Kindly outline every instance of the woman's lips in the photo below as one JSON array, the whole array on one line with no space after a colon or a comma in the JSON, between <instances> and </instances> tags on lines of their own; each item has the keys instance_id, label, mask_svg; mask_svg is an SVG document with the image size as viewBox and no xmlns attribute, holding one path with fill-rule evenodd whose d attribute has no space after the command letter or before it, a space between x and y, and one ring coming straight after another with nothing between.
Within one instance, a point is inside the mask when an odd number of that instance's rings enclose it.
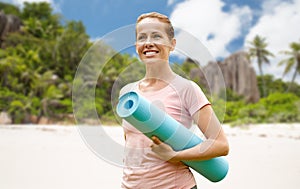
<instances>
[{"instance_id":1,"label":"woman's lips","mask_svg":"<svg viewBox=\"0 0 300 189\"><path fill-rule=\"evenodd\" d=\"M152 50L146 50L148 51L144 51L143 54L147 56L152 56L158 53L160 51Z\"/></svg>"}]
</instances>

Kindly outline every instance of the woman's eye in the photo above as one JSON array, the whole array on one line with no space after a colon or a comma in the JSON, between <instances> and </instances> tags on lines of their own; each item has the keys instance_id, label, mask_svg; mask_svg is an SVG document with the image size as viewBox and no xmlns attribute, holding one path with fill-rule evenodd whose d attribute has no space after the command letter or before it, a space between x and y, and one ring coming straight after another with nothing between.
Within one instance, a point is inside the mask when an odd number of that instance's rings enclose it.
<instances>
[{"instance_id":1,"label":"woman's eye","mask_svg":"<svg viewBox=\"0 0 300 189\"><path fill-rule=\"evenodd\" d=\"M159 39L161 36L157 34L153 36L155 39Z\"/></svg>"},{"instance_id":2,"label":"woman's eye","mask_svg":"<svg viewBox=\"0 0 300 189\"><path fill-rule=\"evenodd\" d=\"M145 40L146 37L144 36L139 36L138 39L140 41Z\"/></svg>"}]
</instances>

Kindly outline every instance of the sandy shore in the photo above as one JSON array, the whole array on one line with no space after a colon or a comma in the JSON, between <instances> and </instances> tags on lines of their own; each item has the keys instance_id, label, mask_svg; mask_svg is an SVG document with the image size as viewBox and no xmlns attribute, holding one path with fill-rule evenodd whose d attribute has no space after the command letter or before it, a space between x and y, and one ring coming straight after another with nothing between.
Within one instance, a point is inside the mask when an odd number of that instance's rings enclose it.
<instances>
[{"instance_id":1,"label":"sandy shore","mask_svg":"<svg viewBox=\"0 0 300 189\"><path fill-rule=\"evenodd\" d=\"M121 127L102 127L106 136L111 140L98 140L103 133L96 131L94 127L90 130L86 132L80 129L83 127L61 126L30 126L0 126L0 189L7 189L103 189L109 189L120 188L120 184L122 175L122 168L118 165L121 160L121 149L116 149L123 145L123 133ZM195 173L196 180L200 189L276 189L298 189L300 185L300 124L277 124L273 125L258 125L242 128L234 128L224 125L224 128L229 140L231 149L230 154L226 157L230 164L230 169L226 178L220 182L216 183L211 183L200 175ZM102 147L98 149L92 145L102 143Z\"/></svg>"}]
</instances>

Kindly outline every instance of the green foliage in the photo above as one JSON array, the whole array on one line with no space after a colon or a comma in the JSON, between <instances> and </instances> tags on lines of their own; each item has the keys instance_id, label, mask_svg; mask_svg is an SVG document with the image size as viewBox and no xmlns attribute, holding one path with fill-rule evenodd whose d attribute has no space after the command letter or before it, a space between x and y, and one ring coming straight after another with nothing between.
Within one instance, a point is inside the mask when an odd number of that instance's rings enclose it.
<instances>
[{"instance_id":1,"label":"green foliage","mask_svg":"<svg viewBox=\"0 0 300 189\"><path fill-rule=\"evenodd\" d=\"M217 117L222 124L225 121L226 117L226 101L221 98L218 97L214 97L209 99L212 105L214 111Z\"/></svg>"},{"instance_id":2,"label":"green foliage","mask_svg":"<svg viewBox=\"0 0 300 189\"><path fill-rule=\"evenodd\" d=\"M5 39L5 49L0 49L0 90L2 94L0 97L0 111L7 111L13 119L13 123L21 123L28 122L30 115L36 115L38 119L44 116L51 118L56 118L63 114L72 113L71 87L77 66L90 45L89 38L85 32L85 28L81 22L70 21L66 25L62 25L61 19L60 15L53 14L50 4L44 2L38 3L28 3L26 2L22 11L18 14L21 18L24 24L22 32L10 33Z\"/></svg>"},{"instance_id":3,"label":"green foliage","mask_svg":"<svg viewBox=\"0 0 300 189\"><path fill-rule=\"evenodd\" d=\"M284 93L289 92L294 94L300 97L300 87L298 83L285 82L280 79L275 79L273 75L266 75L262 76L257 76L258 85L259 91L260 89L260 94L262 94L263 86L263 80L265 81L265 85L266 89L265 88L266 96L267 96L273 93L279 92L280 93Z\"/></svg>"},{"instance_id":4,"label":"green foliage","mask_svg":"<svg viewBox=\"0 0 300 189\"><path fill-rule=\"evenodd\" d=\"M288 94L287 92L290 84L285 82L280 79L276 79L271 75L263 75L265 76L257 76L258 86L262 93L263 87L262 77L263 77L265 82L266 88L265 93L266 97L260 99L257 103L249 104L243 101L241 97L237 95L231 90L226 90L226 95L221 95L221 99L226 101L226 109L224 117L224 122L229 123L233 125L241 125L246 124L257 123L290 122L300 122L300 111L299 107L300 101L300 94L299 92L300 88L298 84L294 83L292 89L291 87ZM219 112L218 106L215 111ZM220 118L220 114L218 117Z\"/></svg>"},{"instance_id":5,"label":"green foliage","mask_svg":"<svg viewBox=\"0 0 300 189\"><path fill-rule=\"evenodd\" d=\"M18 16L20 16L20 10L16 7L10 4L5 3L1 2L0 3L0 10L3 10L5 14L10 14Z\"/></svg>"},{"instance_id":6,"label":"green foliage","mask_svg":"<svg viewBox=\"0 0 300 189\"><path fill-rule=\"evenodd\" d=\"M144 65L135 58L132 58L127 54L120 55L122 54L117 53L106 63L101 71L101 75L99 76L97 85L96 92L97 97L102 98L102 103L101 103L103 110L99 116L101 119L103 115L103 118L111 123L115 118L113 112L114 107L117 103L119 92L124 85L131 83L140 79L143 77L145 72Z\"/></svg>"},{"instance_id":7,"label":"green foliage","mask_svg":"<svg viewBox=\"0 0 300 189\"><path fill-rule=\"evenodd\" d=\"M120 89L128 83L141 79L145 73L145 66L135 58L127 54L121 54L102 43L92 45L81 21L72 21L62 22L61 16L52 12L52 7L47 3L24 3L24 9L20 11L17 7L0 2L0 7L8 14L14 14L20 17L24 24L22 32L11 33L5 39L5 49L0 49L0 110L9 113L12 118L13 123L28 123L32 115L36 116L38 120L43 116L52 119L60 119L66 114L72 114L76 110L76 119L84 122L95 114L105 123L120 122L114 112ZM288 83L269 75L258 76L258 86L263 98L255 104L248 104L242 100L243 98L230 90L224 90L222 95L218 97L210 97L215 113L222 123L242 124L268 122L295 122L300 121L300 88L298 84L292 81ZM178 74L189 79L191 69L199 69L197 64L187 60L182 64L172 64L172 69ZM254 46L252 55L262 58L260 63L267 62L267 57L271 55L267 50L257 55ZM84 64L83 71L77 80L73 80L80 62ZM81 98L76 99L73 105L72 94L76 90ZM263 40L257 45L262 45L264 51L267 44Z\"/></svg>"},{"instance_id":8,"label":"green foliage","mask_svg":"<svg viewBox=\"0 0 300 189\"><path fill-rule=\"evenodd\" d=\"M20 93L16 93L6 88L0 88L0 111L5 111L9 113L12 118L13 123L24 123L28 122L29 117L30 113L32 115L36 113L34 108L35 106L36 98L34 98L28 97Z\"/></svg>"},{"instance_id":9,"label":"green foliage","mask_svg":"<svg viewBox=\"0 0 300 189\"><path fill-rule=\"evenodd\" d=\"M233 102L230 102L230 101L226 103L226 112L224 122L233 122L239 119L240 117L240 108L245 106L245 102L241 101Z\"/></svg>"},{"instance_id":10,"label":"green foliage","mask_svg":"<svg viewBox=\"0 0 300 189\"><path fill-rule=\"evenodd\" d=\"M268 45L265 38L258 35L256 35L253 40L248 42L250 44L249 51L249 56L250 58L254 58L258 61L257 62L259 68L260 76L263 76L262 64L264 63L269 64L270 62L268 58L269 56L273 57L274 56L273 53L272 53L265 48L268 46ZM262 97L264 97L266 96L266 92L265 91L266 87L264 79L264 77L262 77L262 86L263 86L261 91Z\"/></svg>"},{"instance_id":11,"label":"green foliage","mask_svg":"<svg viewBox=\"0 0 300 189\"><path fill-rule=\"evenodd\" d=\"M195 69L199 69L199 67L196 63L191 61L192 60L188 60L182 63L183 64L175 63L171 64L171 67L174 72L183 77L186 78L190 79L190 74L191 70ZM195 81L196 83L200 83L199 81Z\"/></svg>"},{"instance_id":12,"label":"green foliage","mask_svg":"<svg viewBox=\"0 0 300 189\"><path fill-rule=\"evenodd\" d=\"M244 97L235 93L234 91L230 89L225 89L227 90L221 90L220 95L219 93L219 97L223 99L223 100L230 101L238 101L243 99Z\"/></svg>"},{"instance_id":13,"label":"green foliage","mask_svg":"<svg viewBox=\"0 0 300 189\"><path fill-rule=\"evenodd\" d=\"M293 67L294 69L292 79L290 84L288 90L291 88L295 81L297 74L299 74L300 72L300 42L292 42L290 45L290 50L288 51L282 51L282 53L289 56L288 58L283 60L279 62L279 65L281 65L285 64L286 66L284 71L284 75L291 71Z\"/></svg>"},{"instance_id":14,"label":"green foliage","mask_svg":"<svg viewBox=\"0 0 300 189\"><path fill-rule=\"evenodd\" d=\"M24 7L22 11L21 17L24 21L25 28L24 30L29 33L35 37L39 38L50 39L55 36L59 34L61 25L60 24L60 18L61 16L57 14L53 14L51 6L46 2L34 3L24 2Z\"/></svg>"},{"instance_id":15,"label":"green foliage","mask_svg":"<svg viewBox=\"0 0 300 189\"><path fill-rule=\"evenodd\" d=\"M265 106L267 110L267 113L266 117L268 122L295 122L300 121L300 113L297 104L299 104L300 99L294 94L290 93L283 94L281 93L275 93L270 95L266 98L261 100L261 103Z\"/></svg>"},{"instance_id":16,"label":"green foliage","mask_svg":"<svg viewBox=\"0 0 300 189\"><path fill-rule=\"evenodd\" d=\"M260 101L254 104L246 104L242 101L232 102L227 102L226 106L226 110L225 121L233 124L234 125L246 124L253 123L268 123L283 122L287 123L294 122L300 122L300 112L299 108L300 98L292 93L281 93L275 92L264 98L260 99Z\"/></svg>"},{"instance_id":17,"label":"green foliage","mask_svg":"<svg viewBox=\"0 0 300 189\"><path fill-rule=\"evenodd\" d=\"M199 69L199 65L192 60L188 59L188 60L182 63L181 68L184 72L189 74L192 69Z\"/></svg>"}]
</instances>

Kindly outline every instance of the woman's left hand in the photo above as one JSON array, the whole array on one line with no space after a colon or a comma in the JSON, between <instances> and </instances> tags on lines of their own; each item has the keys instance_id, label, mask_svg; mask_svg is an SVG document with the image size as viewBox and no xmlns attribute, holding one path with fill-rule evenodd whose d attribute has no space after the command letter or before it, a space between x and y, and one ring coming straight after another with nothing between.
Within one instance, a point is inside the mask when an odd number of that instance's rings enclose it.
<instances>
[{"instance_id":1,"label":"woman's left hand","mask_svg":"<svg viewBox=\"0 0 300 189\"><path fill-rule=\"evenodd\" d=\"M181 160L177 160L176 157L178 153L172 149L172 147L165 143L161 141L158 137L154 136L151 137L151 138L153 142L154 143L150 146L153 152L155 152L158 157L163 160L171 162L177 162Z\"/></svg>"}]
</instances>

